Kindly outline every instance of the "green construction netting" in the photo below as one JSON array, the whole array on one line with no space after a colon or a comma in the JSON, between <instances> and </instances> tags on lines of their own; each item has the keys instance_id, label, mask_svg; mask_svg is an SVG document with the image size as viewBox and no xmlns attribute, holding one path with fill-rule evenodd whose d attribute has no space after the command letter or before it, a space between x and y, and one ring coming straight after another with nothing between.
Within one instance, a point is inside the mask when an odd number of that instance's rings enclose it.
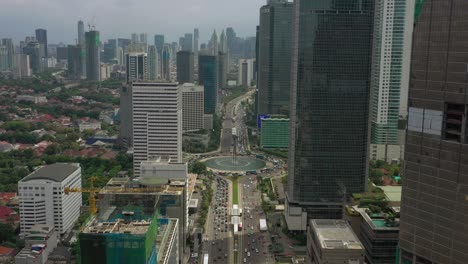
<instances>
[{"instance_id":1,"label":"green construction netting","mask_svg":"<svg viewBox=\"0 0 468 264\"><path fill-rule=\"evenodd\" d=\"M423 6L426 1L427 0L416 0L415 3L415 12L414 21L416 22L422 10Z\"/></svg>"}]
</instances>

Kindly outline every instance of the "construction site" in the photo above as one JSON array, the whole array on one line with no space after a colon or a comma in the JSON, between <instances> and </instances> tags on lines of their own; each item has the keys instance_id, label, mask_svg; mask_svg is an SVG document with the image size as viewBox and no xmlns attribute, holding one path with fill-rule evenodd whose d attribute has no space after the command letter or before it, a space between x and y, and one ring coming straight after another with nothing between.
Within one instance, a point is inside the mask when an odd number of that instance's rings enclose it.
<instances>
[{"instance_id":1,"label":"construction site","mask_svg":"<svg viewBox=\"0 0 468 264\"><path fill-rule=\"evenodd\" d=\"M79 237L82 263L177 263L180 258L180 253L185 246L186 239L183 237L186 233L188 213L188 202L194 187L196 180L196 175L189 175L185 181L169 181L165 184L151 185L143 185L137 180L126 177L116 177L110 180L105 187L99 189L92 186L88 188L67 188L65 193L76 192L90 193L89 200L89 210L92 216L82 228Z\"/></svg>"}]
</instances>

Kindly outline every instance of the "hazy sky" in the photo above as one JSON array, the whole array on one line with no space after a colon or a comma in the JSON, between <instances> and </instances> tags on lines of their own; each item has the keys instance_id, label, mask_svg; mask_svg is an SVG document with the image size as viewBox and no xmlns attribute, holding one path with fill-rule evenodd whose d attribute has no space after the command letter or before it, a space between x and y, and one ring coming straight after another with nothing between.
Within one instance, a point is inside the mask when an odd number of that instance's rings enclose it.
<instances>
[{"instance_id":1,"label":"hazy sky","mask_svg":"<svg viewBox=\"0 0 468 264\"><path fill-rule=\"evenodd\" d=\"M166 37L166 41L178 41L178 37L188 32L192 33L195 27L200 28L200 43L206 42L215 28L219 35L221 29L232 26L239 37L255 36L255 28L258 23L259 9L267 0L0 0L1 4L0 13L0 38L11 37L17 43L26 36L33 36L35 28L45 28L48 32L48 43L54 43L63 42L67 44L74 44L77 34L77 21L81 19L85 24L85 30L89 30L87 24L93 21L103 40L120 37L129 38L132 32L138 33L143 32L148 33L148 42L153 44L153 37L155 33L163 33Z\"/></svg>"}]
</instances>

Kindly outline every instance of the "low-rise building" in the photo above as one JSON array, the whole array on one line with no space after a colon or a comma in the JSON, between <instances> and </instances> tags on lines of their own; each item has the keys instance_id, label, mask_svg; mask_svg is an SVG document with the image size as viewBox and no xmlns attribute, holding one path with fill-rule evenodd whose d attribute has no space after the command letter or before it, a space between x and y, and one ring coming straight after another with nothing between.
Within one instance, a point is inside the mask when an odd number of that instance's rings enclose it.
<instances>
[{"instance_id":1,"label":"low-rise building","mask_svg":"<svg viewBox=\"0 0 468 264\"><path fill-rule=\"evenodd\" d=\"M364 264L365 256L365 251L364 247L347 222L343 220L327 219L314 219L310 220L307 234L307 251L312 263L317 264L340 264L344 263L353 264Z\"/></svg>"},{"instance_id":2,"label":"low-rise building","mask_svg":"<svg viewBox=\"0 0 468 264\"><path fill-rule=\"evenodd\" d=\"M25 238L25 246L15 257L15 264L44 264L48 259L48 257L51 253L57 246L58 241L56 231L54 227L50 225L44 224L38 224L30 228L29 234Z\"/></svg>"},{"instance_id":3,"label":"low-rise building","mask_svg":"<svg viewBox=\"0 0 468 264\"><path fill-rule=\"evenodd\" d=\"M78 125L79 131L82 132L85 130L100 130L101 128L101 124L99 121L95 120L90 120L88 121L80 121Z\"/></svg>"},{"instance_id":4,"label":"low-rise building","mask_svg":"<svg viewBox=\"0 0 468 264\"><path fill-rule=\"evenodd\" d=\"M16 99L19 103L21 101L32 102L35 104L47 103L48 101L46 97L45 96L41 96L23 95L18 95Z\"/></svg>"}]
</instances>

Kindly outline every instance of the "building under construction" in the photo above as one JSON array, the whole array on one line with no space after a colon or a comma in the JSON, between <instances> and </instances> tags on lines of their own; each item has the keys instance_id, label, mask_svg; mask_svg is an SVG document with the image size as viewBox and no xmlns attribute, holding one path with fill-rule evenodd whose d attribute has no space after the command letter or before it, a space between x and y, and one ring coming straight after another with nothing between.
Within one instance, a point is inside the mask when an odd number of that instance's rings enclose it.
<instances>
[{"instance_id":1,"label":"building under construction","mask_svg":"<svg viewBox=\"0 0 468 264\"><path fill-rule=\"evenodd\" d=\"M93 221L87 226L85 226L79 236L82 263L106 263L111 264L128 263L155 264L157 259L156 244L158 221L156 213L152 218L146 219L136 219L141 217L134 213L136 211L122 211L117 218L102 222L98 221Z\"/></svg>"},{"instance_id":2,"label":"building under construction","mask_svg":"<svg viewBox=\"0 0 468 264\"><path fill-rule=\"evenodd\" d=\"M170 263L167 259L174 261L176 254L178 263L186 241L184 237L186 233L188 214L188 203L196 181L196 175L190 175L184 180L166 180L166 184L151 185L143 184L137 179L131 179L127 177L116 177L110 180L106 186L99 190L98 199L98 212L91 221L87 223L80 234L80 242L82 263ZM157 234L159 229L176 231L176 235ZM164 241L161 249L157 248L158 242ZM172 239L167 239L168 235Z\"/></svg>"}]
</instances>

